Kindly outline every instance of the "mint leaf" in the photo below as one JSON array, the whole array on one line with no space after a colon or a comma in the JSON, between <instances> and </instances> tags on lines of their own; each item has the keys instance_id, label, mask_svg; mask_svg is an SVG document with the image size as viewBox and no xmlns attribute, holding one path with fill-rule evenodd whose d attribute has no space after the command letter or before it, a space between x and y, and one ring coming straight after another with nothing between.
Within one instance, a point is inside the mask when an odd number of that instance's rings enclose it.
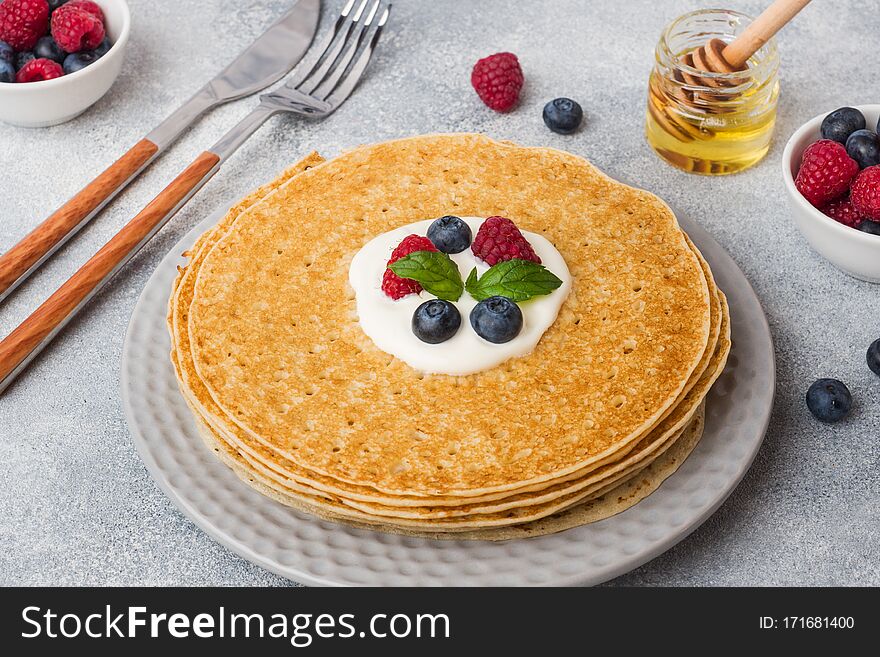
<instances>
[{"instance_id":1,"label":"mint leaf","mask_svg":"<svg viewBox=\"0 0 880 657\"><path fill-rule=\"evenodd\" d=\"M465 286L469 294L479 301L494 296L503 296L517 302L524 301L536 296L547 295L562 285L562 281L542 265L526 260L512 259L493 266L478 278L476 268L470 272Z\"/></svg>"},{"instance_id":2,"label":"mint leaf","mask_svg":"<svg viewBox=\"0 0 880 657\"><path fill-rule=\"evenodd\" d=\"M460 297L464 288L458 267L445 253L428 251L416 251L389 265L389 269L402 278L415 280L429 293L440 299L451 301L457 301Z\"/></svg>"}]
</instances>

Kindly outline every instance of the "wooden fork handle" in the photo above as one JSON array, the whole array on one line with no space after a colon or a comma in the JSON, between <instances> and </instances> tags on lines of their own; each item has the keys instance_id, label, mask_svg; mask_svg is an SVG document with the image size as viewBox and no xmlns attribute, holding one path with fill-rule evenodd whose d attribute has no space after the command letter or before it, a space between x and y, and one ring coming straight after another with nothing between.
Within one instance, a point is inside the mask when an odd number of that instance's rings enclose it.
<instances>
[{"instance_id":1,"label":"wooden fork handle","mask_svg":"<svg viewBox=\"0 0 880 657\"><path fill-rule=\"evenodd\" d=\"M138 143L34 229L0 258L0 300L20 282L47 257L59 247L95 214L99 209L122 189L130 179L148 164L158 151L158 145L145 138Z\"/></svg>"},{"instance_id":2,"label":"wooden fork handle","mask_svg":"<svg viewBox=\"0 0 880 657\"><path fill-rule=\"evenodd\" d=\"M0 392L4 389L20 371L112 276L213 174L220 160L217 154L206 150L194 161L36 310L0 343Z\"/></svg>"}]
</instances>

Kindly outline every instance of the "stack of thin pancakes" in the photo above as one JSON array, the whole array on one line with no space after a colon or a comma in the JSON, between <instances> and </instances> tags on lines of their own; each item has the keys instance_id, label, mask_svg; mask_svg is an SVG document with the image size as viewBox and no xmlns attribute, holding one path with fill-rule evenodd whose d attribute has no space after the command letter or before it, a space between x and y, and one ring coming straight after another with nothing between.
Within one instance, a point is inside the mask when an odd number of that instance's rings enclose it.
<instances>
[{"instance_id":1,"label":"stack of thin pancakes","mask_svg":"<svg viewBox=\"0 0 880 657\"><path fill-rule=\"evenodd\" d=\"M167 317L173 345L172 358L183 394L208 445L248 484L278 501L323 518L407 534L495 540L550 533L613 515L650 494L688 455L702 435L704 398L724 367L730 347L728 306L705 260L683 232L669 208L654 195L615 182L581 158L549 148L526 148L476 135L434 135L365 146L328 161L313 153L234 206L219 224L199 238L175 282ZM350 259L369 239L400 225L445 215L508 217L525 230L544 234L564 257L573 277L572 292L533 352L483 372L460 377L420 373L377 348L360 330L348 278Z\"/></svg>"}]
</instances>

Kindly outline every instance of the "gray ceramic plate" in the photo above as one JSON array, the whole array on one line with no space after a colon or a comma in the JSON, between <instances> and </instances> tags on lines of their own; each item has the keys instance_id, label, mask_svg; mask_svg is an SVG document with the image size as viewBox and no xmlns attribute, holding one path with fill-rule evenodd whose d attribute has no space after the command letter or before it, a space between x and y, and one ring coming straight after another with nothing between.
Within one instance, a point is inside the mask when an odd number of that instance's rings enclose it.
<instances>
[{"instance_id":1,"label":"gray ceramic plate","mask_svg":"<svg viewBox=\"0 0 880 657\"><path fill-rule=\"evenodd\" d=\"M280 575L310 585L556 585L595 584L627 572L667 550L705 521L723 502L746 473L762 441L771 412L775 383L774 353L768 326L759 302L743 273L724 251L702 228L685 219L681 223L707 258L731 306L733 345L728 366L708 397L705 435L685 463L649 497L622 513L602 521L549 536L498 543L426 540L357 529L319 520L276 503L245 485L203 445L177 384L169 358L170 342L165 323L167 300L178 264L184 263L180 254L223 215L218 212L194 228L166 257L149 280L133 312L125 340L121 368L121 385L125 414L139 452L152 476L181 511L212 537L246 559Z\"/></svg>"}]
</instances>

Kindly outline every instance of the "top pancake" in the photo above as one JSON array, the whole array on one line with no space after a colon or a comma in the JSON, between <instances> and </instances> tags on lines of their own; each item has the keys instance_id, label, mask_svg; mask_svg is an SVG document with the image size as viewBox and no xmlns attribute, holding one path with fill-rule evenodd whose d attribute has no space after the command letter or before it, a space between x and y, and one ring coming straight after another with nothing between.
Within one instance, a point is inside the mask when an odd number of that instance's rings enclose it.
<instances>
[{"instance_id":1,"label":"top pancake","mask_svg":"<svg viewBox=\"0 0 880 657\"><path fill-rule=\"evenodd\" d=\"M705 351L709 339L710 295L700 266L667 206L653 195L612 181L584 160L563 152L498 143L477 135L448 135L408 139L363 147L293 177L264 201L244 212L207 255L199 271L188 319L194 366L215 402L240 428L307 470L391 494L472 495L555 479L625 448L648 431L677 399ZM544 234L564 256L573 276L573 288L558 317L532 354L470 376L422 375L374 347L357 325L346 274L351 257L369 238L402 224L451 213L474 216L507 215L522 228Z\"/></svg>"}]
</instances>

